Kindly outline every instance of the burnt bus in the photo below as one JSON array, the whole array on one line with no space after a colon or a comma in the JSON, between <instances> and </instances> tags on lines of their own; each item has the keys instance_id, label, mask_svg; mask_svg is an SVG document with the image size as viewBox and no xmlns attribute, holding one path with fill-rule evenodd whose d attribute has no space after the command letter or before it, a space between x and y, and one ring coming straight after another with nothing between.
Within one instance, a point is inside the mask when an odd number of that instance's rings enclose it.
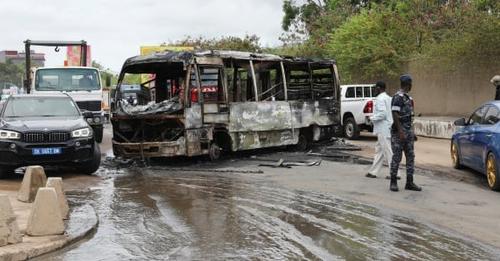
<instances>
[{"instance_id":1,"label":"burnt bus","mask_svg":"<svg viewBox=\"0 0 500 261\"><path fill-rule=\"evenodd\" d=\"M115 155L126 158L141 158L208 155L213 160L219 158L222 150L228 152L280 146L293 146L300 150L305 150L312 142L331 137L340 131L340 89L337 67L334 60L322 60L285 57L267 54L227 51L195 51L191 52L167 52L129 58L124 64L119 77L115 100L112 106L113 148ZM144 105L130 104L119 90L134 75L141 75L142 85L150 90L151 101Z\"/></svg>"}]
</instances>

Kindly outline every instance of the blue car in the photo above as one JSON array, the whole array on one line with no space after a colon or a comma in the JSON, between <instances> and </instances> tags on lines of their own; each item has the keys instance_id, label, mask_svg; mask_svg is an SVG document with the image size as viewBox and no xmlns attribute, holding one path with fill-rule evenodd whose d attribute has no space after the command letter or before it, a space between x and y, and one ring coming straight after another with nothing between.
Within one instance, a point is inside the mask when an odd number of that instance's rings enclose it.
<instances>
[{"instance_id":1,"label":"blue car","mask_svg":"<svg viewBox=\"0 0 500 261\"><path fill-rule=\"evenodd\" d=\"M500 154L500 101L492 101L482 105L472 114L468 120L462 118L455 121L455 125L459 127L452 137L451 146L451 154L454 168L461 169L464 165L482 173L486 174L489 187L493 190L500 191L500 176L499 172Z\"/></svg>"}]
</instances>

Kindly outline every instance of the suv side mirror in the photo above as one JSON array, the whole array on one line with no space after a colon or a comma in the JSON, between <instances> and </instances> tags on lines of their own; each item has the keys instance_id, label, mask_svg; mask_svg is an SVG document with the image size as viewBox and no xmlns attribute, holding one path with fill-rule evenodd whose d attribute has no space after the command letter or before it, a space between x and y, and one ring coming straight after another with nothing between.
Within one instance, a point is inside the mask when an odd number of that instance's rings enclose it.
<instances>
[{"instance_id":1,"label":"suv side mirror","mask_svg":"<svg viewBox=\"0 0 500 261\"><path fill-rule=\"evenodd\" d=\"M466 126L467 124L465 120L465 118L461 118L457 120L454 122L455 127L456 126Z\"/></svg>"},{"instance_id":2,"label":"suv side mirror","mask_svg":"<svg viewBox=\"0 0 500 261\"><path fill-rule=\"evenodd\" d=\"M83 117L87 119L88 118L93 118L93 113L90 111L83 111L82 113Z\"/></svg>"}]
</instances>

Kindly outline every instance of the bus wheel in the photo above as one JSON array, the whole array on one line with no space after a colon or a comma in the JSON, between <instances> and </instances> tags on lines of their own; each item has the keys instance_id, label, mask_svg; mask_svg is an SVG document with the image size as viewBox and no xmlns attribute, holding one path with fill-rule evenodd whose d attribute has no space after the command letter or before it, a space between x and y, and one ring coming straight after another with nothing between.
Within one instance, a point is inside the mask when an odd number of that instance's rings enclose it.
<instances>
[{"instance_id":1,"label":"bus wheel","mask_svg":"<svg viewBox=\"0 0 500 261\"><path fill-rule=\"evenodd\" d=\"M305 133L300 133L299 136L298 142L295 146L295 150L298 151L306 151L309 147L309 141Z\"/></svg>"},{"instance_id":2,"label":"bus wheel","mask_svg":"<svg viewBox=\"0 0 500 261\"><path fill-rule=\"evenodd\" d=\"M217 143L213 142L210 144L209 151L209 155L208 155L211 161L215 161L219 159L220 159L221 155L221 149Z\"/></svg>"}]
</instances>

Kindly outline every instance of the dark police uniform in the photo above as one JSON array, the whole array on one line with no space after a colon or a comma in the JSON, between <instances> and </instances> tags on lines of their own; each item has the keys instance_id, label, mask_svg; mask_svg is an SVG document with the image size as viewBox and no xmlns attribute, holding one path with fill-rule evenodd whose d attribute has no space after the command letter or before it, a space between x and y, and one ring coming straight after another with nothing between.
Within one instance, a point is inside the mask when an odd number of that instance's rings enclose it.
<instances>
[{"instance_id":1,"label":"dark police uniform","mask_svg":"<svg viewBox=\"0 0 500 261\"><path fill-rule=\"evenodd\" d=\"M392 99L392 111L399 113L399 118L402 130L405 136L405 141L401 140L396 126L393 123L391 134L391 142L393 153L393 157L391 162L390 171L391 177L395 177L398 172L399 165L402 159L403 150L406 158L407 176L413 176L414 172L414 160L415 156L414 149L414 139L415 139L413 127L413 115L414 117L413 99L406 93L401 90L396 93Z\"/></svg>"}]
</instances>

